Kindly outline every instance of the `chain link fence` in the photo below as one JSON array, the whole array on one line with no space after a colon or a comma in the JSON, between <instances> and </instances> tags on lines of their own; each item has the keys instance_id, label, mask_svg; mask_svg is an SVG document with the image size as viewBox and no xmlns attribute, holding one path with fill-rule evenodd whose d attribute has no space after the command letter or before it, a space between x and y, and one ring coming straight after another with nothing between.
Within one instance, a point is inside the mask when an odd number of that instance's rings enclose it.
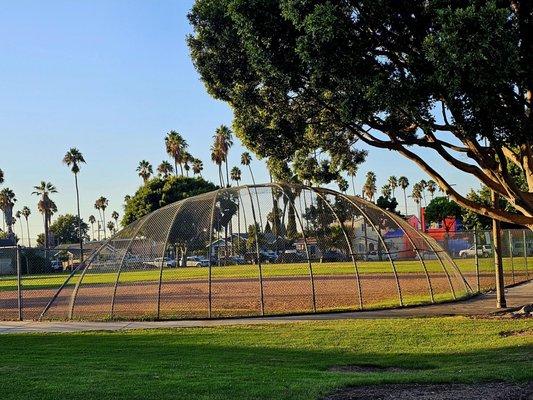
<instances>
[{"instance_id":1,"label":"chain link fence","mask_svg":"<svg viewBox=\"0 0 533 400\"><path fill-rule=\"evenodd\" d=\"M368 201L328 190L296 185L271 184L224 189L187 199L164 207L131 224L106 241L93 245L82 264L59 251L13 247L0 249L0 319L81 319L85 320L211 318L373 309L430 303L463 298L477 292L492 289L495 283L490 232L450 232L438 235L422 234L397 215L384 211ZM530 279L531 257L533 253L533 234L527 230L503 231L505 284L509 285Z\"/></svg>"}]
</instances>

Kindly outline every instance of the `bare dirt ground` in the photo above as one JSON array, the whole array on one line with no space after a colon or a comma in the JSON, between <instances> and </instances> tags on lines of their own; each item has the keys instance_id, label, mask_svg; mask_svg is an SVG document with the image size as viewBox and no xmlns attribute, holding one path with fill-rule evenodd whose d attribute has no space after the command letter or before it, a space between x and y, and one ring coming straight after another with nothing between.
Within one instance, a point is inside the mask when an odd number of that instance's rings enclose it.
<instances>
[{"instance_id":1,"label":"bare dirt ground","mask_svg":"<svg viewBox=\"0 0 533 400\"><path fill-rule=\"evenodd\" d=\"M155 281L132 283L119 283L116 291L115 304L112 304L114 285L110 284L81 285L74 307L74 319L98 320L111 318L126 319L153 319L159 317L165 319L208 318L209 300L209 285L207 280L163 280L159 308L158 303L159 284ZM317 311L359 310L362 302L363 309L399 306L399 290L392 274L364 274L360 276L360 290L354 275L323 276L317 275L312 282L309 276L267 278L263 279L262 294L264 315L307 313L313 312L313 284L314 288L314 305ZM259 279L231 279L213 277L211 289L211 318L261 315L261 287ZM404 305L430 301L430 287L425 275L414 273L398 273L399 287ZM457 297L466 293L464 284L454 276L430 272L431 289L436 301L452 299L452 288ZM22 291L23 315L25 319L37 319L57 289L37 289ZM73 285L64 288L46 315L46 319L67 319ZM13 320L18 318L17 291L2 291L0 295L0 319ZM485 289L493 284L493 275L487 273L480 276L480 286ZM474 291L477 283L475 276L467 274L466 278Z\"/></svg>"},{"instance_id":2,"label":"bare dirt ground","mask_svg":"<svg viewBox=\"0 0 533 400\"><path fill-rule=\"evenodd\" d=\"M533 399L533 382L521 384L514 383L494 382L488 383L466 384L455 383L451 384L390 384L375 386L365 386L341 389L324 398L324 400L442 400L456 400L460 399L479 400L529 400Z\"/></svg>"}]
</instances>

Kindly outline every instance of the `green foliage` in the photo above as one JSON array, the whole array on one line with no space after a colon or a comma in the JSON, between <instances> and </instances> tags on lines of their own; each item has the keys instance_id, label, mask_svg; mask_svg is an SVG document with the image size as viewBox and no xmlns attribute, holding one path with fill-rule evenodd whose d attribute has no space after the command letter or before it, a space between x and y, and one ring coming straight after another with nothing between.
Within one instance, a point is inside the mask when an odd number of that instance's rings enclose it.
<instances>
[{"instance_id":1,"label":"green foliage","mask_svg":"<svg viewBox=\"0 0 533 400\"><path fill-rule=\"evenodd\" d=\"M398 202L397 202L396 198L387 197L383 196L381 196L376 200L376 205L381 208L389 211L395 213L397 213L396 207L398 206Z\"/></svg>"},{"instance_id":2,"label":"green foliage","mask_svg":"<svg viewBox=\"0 0 533 400\"><path fill-rule=\"evenodd\" d=\"M60 244L79 243L79 221L78 217L71 214L65 214L56 218L53 224L51 224L50 229L58 246ZM84 240L89 240L88 231L89 233L89 226L81 219L81 226L82 236Z\"/></svg>"},{"instance_id":3,"label":"green foliage","mask_svg":"<svg viewBox=\"0 0 533 400\"><path fill-rule=\"evenodd\" d=\"M199 177L191 178L180 176L171 176L166 178L156 177L149 180L144 185L139 188L135 194L128 199L125 205L125 210L121 225L125 226L149 213L158 209L166 205L180 200L217 189L217 186Z\"/></svg>"},{"instance_id":4,"label":"green foliage","mask_svg":"<svg viewBox=\"0 0 533 400\"><path fill-rule=\"evenodd\" d=\"M446 197L436 197L429 203L425 209L425 218L427 222L443 223L443 225L446 231L449 231L450 227L443 222L448 218L460 218L461 214L461 207L456 203L450 200Z\"/></svg>"},{"instance_id":5,"label":"green foliage","mask_svg":"<svg viewBox=\"0 0 533 400\"><path fill-rule=\"evenodd\" d=\"M498 182L512 185L503 172L503 165L512 161L501 152L510 148L519 160L531 141L532 121L524 101L527 90L531 90L533 53L520 44L531 35L519 22L532 20L531 7L510 7L508 3L494 0L469 2L447 0L430 2L374 0L351 1L293 0L196 0L189 17L194 30L188 41L193 61L211 95L226 102L233 108L235 133L245 145L261 157L272 157L290 163L300 179L321 184L335 180L340 170L353 168L367 155L355 147L361 139L367 144L396 151L413 160L437 180L434 164L416 156L416 146L437 151L457 168L493 185L528 217L533 212L527 191L505 190ZM463 168L465 157L473 164L493 165L490 172ZM448 151L455 142L459 142L464 158L456 157ZM441 178L438 183L450 192L456 191ZM500 218L514 218L491 209ZM371 198L376 189L370 187L366 195ZM483 139L488 139L489 146L484 148ZM463 196L453 193L464 204Z\"/></svg>"},{"instance_id":6,"label":"green foliage","mask_svg":"<svg viewBox=\"0 0 533 400\"><path fill-rule=\"evenodd\" d=\"M256 252L257 248L255 247L258 246L261 250L267 243L263 233L261 233L261 229L258 223L253 224L255 225L250 225L247 232L248 236L246 242L247 252Z\"/></svg>"}]
</instances>

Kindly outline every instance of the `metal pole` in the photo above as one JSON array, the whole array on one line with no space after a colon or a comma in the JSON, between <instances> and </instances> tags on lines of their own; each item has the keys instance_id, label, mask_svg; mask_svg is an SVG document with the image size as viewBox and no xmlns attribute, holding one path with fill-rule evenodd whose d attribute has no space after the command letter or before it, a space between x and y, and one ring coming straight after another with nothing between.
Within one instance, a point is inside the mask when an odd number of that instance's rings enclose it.
<instances>
[{"instance_id":1,"label":"metal pole","mask_svg":"<svg viewBox=\"0 0 533 400\"><path fill-rule=\"evenodd\" d=\"M522 232L523 236L523 242L524 254L524 258L526 273L526 279L529 279L528 263L528 259L527 254L528 256L527 250L526 231L527 230L523 230Z\"/></svg>"},{"instance_id":2,"label":"metal pole","mask_svg":"<svg viewBox=\"0 0 533 400\"><path fill-rule=\"evenodd\" d=\"M253 229L255 238L256 246L256 252L258 265L260 289L260 308L261 316L264 316L264 300L263 283L262 268L260 250L259 246L259 242L257 228L257 222L255 210L252 197L249 186L244 186L247 188L251 203L252 214L254 222L254 225ZM257 195L257 188L254 187L256 191Z\"/></svg>"},{"instance_id":3,"label":"metal pole","mask_svg":"<svg viewBox=\"0 0 533 400\"><path fill-rule=\"evenodd\" d=\"M219 190L217 190L214 195L212 206L210 222L210 226L208 244L209 245L208 250L208 318L211 318L212 312L212 289L211 291L212 285L212 258L213 236L214 228L213 224L214 220L214 213L215 209L216 201L218 197Z\"/></svg>"},{"instance_id":4,"label":"metal pole","mask_svg":"<svg viewBox=\"0 0 533 400\"><path fill-rule=\"evenodd\" d=\"M22 300L22 292L21 271L21 266L20 247L16 245L16 253L17 275L17 284L18 306L18 318L21 322L23 319L23 313L22 309L23 305Z\"/></svg>"},{"instance_id":5,"label":"metal pole","mask_svg":"<svg viewBox=\"0 0 533 400\"><path fill-rule=\"evenodd\" d=\"M478 227L474 226L474 237L475 257L475 263L476 277L477 291L479 294L480 290L480 282L479 267L478 246L477 232L477 228Z\"/></svg>"},{"instance_id":6,"label":"metal pole","mask_svg":"<svg viewBox=\"0 0 533 400\"><path fill-rule=\"evenodd\" d=\"M495 278L496 282L496 292L497 308L506 308L505 289L503 270L503 265L501 249L502 242L500 226L500 221L493 218L492 223L493 249L494 249ZM495 209L499 209L499 202L500 198L498 193L493 190L491 192L491 200Z\"/></svg>"},{"instance_id":7,"label":"metal pole","mask_svg":"<svg viewBox=\"0 0 533 400\"><path fill-rule=\"evenodd\" d=\"M509 247L510 255L511 267L512 279L513 285L515 282L515 276L514 265L513 250L513 246L511 230L508 230L508 235Z\"/></svg>"}]
</instances>

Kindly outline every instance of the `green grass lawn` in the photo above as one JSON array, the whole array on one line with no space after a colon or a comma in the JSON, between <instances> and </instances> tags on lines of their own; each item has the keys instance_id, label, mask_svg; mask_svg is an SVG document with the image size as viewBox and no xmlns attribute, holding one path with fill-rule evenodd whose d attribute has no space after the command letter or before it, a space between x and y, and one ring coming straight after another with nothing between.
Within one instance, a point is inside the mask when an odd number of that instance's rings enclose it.
<instances>
[{"instance_id":1,"label":"green grass lawn","mask_svg":"<svg viewBox=\"0 0 533 400\"><path fill-rule=\"evenodd\" d=\"M0 335L0 379L3 399L178 399L315 399L341 386L401 382L429 382L528 381L533 379L533 320L470 319L456 317L452 318L364 320L307 322L284 324L155 330L103 333ZM382 372L368 374L328 372L329 366L351 364L367 364L408 368L413 370L398 373ZM500 334L521 331L520 335Z\"/></svg>"},{"instance_id":2,"label":"green grass lawn","mask_svg":"<svg viewBox=\"0 0 533 400\"><path fill-rule=\"evenodd\" d=\"M306 276L309 272L307 263L294 263L292 264L263 264L263 277ZM230 266L212 267L212 274L213 278L258 278L258 267L254 265L234 265ZM26 289L57 288L64 282L68 274L60 274L36 275L23 277L23 284ZM186 268L165 268L163 276L165 280L207 279L209 269L196 267ZM315 275L354 275L354 267L352 262L339 262L325 263L313 262L313 271ZM158 281L159 277L159 270L155 269L150 270L124 271L120 278L122 283L129 282ZM392 273L391 264L387 261L357 262L360 274L385 273ZM90 271L84 279L84 284L111 284L115 282L117 272L98 272ZM396 268L399 273L423 273L420 261L395 261ZM474 259L458 259L454 260L463 273L475 273ZM17 282L15 276L0 277L0 290L16 290ZM480 258L480 272L493 272L493 262L491 258ZM442 272L442 266L438 260L426 260L425 264L429 272ZM525 271L525 263L523 258L514 258L514 267L516 271ZM505 269L510 271L510 259L504 259ZM533 261L530 260L532 273L533 277ZM77 276L71 282L76 283ZM445 263L448 269L450 264Z\"/></svg>"}]
</instances>

